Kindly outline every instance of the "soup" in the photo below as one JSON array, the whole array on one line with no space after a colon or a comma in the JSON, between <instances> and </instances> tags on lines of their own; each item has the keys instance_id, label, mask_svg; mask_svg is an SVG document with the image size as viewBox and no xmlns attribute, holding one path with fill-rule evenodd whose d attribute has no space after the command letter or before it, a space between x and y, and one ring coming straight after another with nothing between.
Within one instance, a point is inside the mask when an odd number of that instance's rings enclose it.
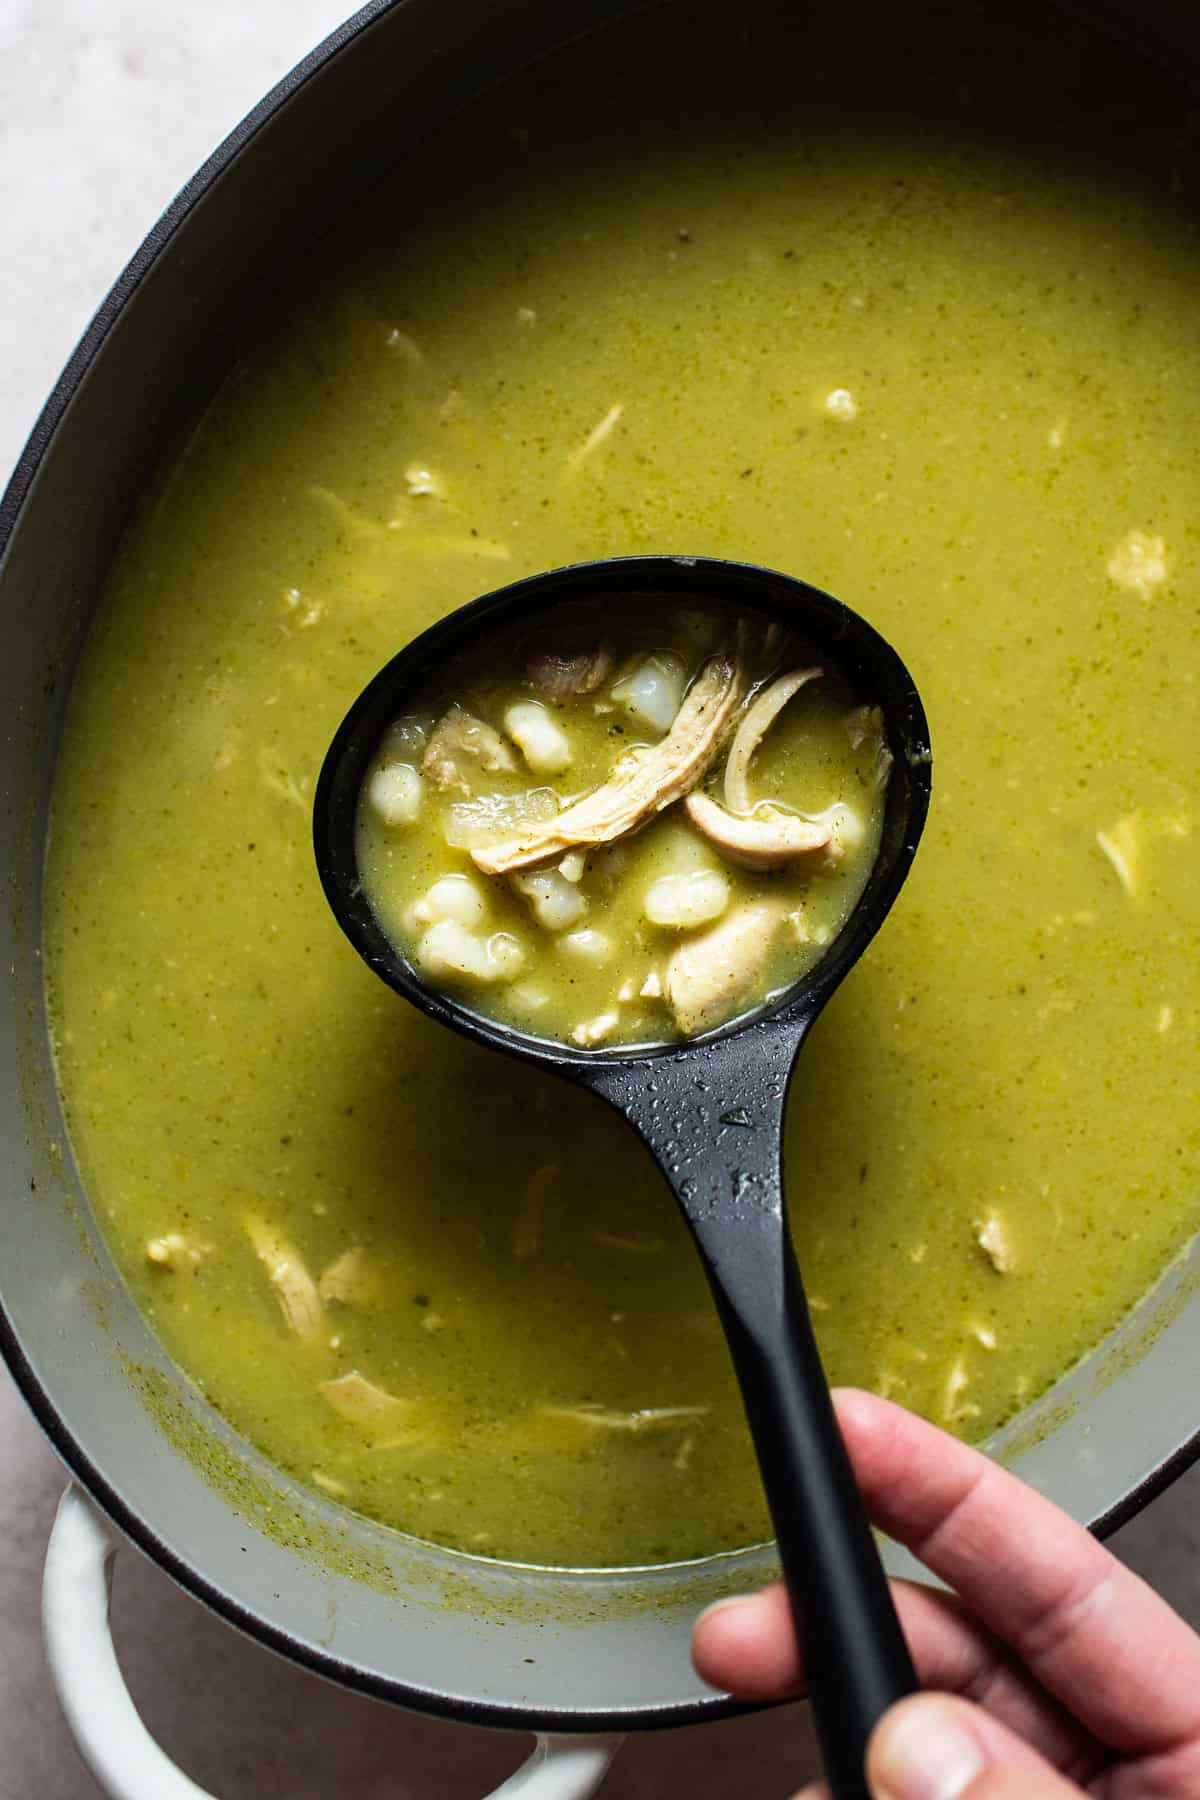
<instances>
[{"instance_id":1,"label":"soup","mask_svg":"<svg viewBox=\"0 0 1200 1800\"><path fill-rule=\"evenodd\" d=\"M858 902L877 853L889 763L879 710L857 702L844 680L780 625L647 596L623 608L584 604L540 633L517 629L495 634L410 697L410 709L390 727L367 773L358 808L357 855L363 886L377 919L425 979L513 1026L584 1049L661 1042L705 1032L784 994L821 956Z\"/></svg>"},{"instance_id":2,"label":"soup","mask_svg":"<svg viewBox=\"0 0 1200 1800\"><path fill-rule=\"evenodd\" d=\"M929 711L939 779L920 857L886 929L822 1018L803 1055L788 1121L787 1167L798 1248L830 1374L888 1392L956 1431L981 1437L1049 1384L1145 1291L1196 1227L1200 886L1192 722L1200 663L1200 261L1195 212L1196 131L1183 99L1125 55L1033 10L949 8L846 18L753 7L734 15L669 11L629 23L497 93L394 174L294 272L170 457L128 534L78 675L58 779L47 886L46 955L61 1084L79 1165L119 1265L168 1347L233 1424L304 1481L403 1530L494 1555L578 1564L658 1561L751 1542L768 1529L737 1394L688 1240L647 1155L598 1102L439 1030L371 977L330 918L313 868L309 817L315 773L352 698L404 641L455 605L520 574L590 556L662 551L746 558L801 574L869 616L911 666Z\"/></svg>"}]
</instances>

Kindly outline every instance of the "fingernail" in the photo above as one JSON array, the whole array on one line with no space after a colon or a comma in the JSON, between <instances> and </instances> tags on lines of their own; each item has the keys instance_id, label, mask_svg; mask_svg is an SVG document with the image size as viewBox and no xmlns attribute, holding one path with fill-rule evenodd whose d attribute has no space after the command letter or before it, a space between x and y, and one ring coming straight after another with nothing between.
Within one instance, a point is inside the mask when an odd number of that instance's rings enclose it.
<instances>
[{"instance_id":1,"label":"fingernail","mask_svg":"<svg viewBox=\"0 0 1200 1800\"><path fill-rule=\"evenodd\" d=\"M743 1607L753 1603L757 1596L753 1595L726 1596L712 1603L702 1610L695 1622L696 1626L720 1612Z\"/></svg>"},{"instance_id":2,"label":"fingernail","mask_svg":"<svg viewBox=\"0 0 1200 1800\"><path fill-rule=\"evenodd\" d=\"M984 1754L969 1726L954 1709L931 1698L907 1703L879 1727L870 1764L879 1800L959 1800L986 1766Z\"/></svg>"}]
</instances>

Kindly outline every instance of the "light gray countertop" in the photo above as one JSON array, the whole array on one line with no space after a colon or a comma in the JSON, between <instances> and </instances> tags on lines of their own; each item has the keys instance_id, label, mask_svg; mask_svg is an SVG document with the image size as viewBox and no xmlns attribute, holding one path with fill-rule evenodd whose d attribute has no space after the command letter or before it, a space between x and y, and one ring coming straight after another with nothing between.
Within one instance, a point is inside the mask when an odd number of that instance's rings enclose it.
<instances>
[{"instance_id":1,"label":"light gray countertop","mask_svg":"<svg viewBox=\"0 0 1200 1800\"><path fill-rule=\"evenodd\" d=\"M0 482L6 474L54 380L102 294L154 219L205 155L277 77L344 16L342 0L61 0L0 0L0 199L5 235L0 295ZM225 1800L271 1795L283 1800L382 1800L383 1795L469 1800L512 1769L526 1740L416 1717L347 1694L263 1651L211 1616L131 1551L120 1560L114 1610L117 1638L128 1678L149 1723L192 1776ZM40 1647L38 1596L42 1553L63 1474L5 1374L0 1378L0 1800L84 1800L96 1790L76 1760L52 1697ZM669 1793L783 1800L813 1768L807 1721L794 1708L767 1715L639 1738L626 1747L603 1791L609 1800L644 1800ZM1116 1538L1116 1548L1195 1623L1200 1624L1200 1477L1187 1476Z\"/></svg>"}]
</instances>

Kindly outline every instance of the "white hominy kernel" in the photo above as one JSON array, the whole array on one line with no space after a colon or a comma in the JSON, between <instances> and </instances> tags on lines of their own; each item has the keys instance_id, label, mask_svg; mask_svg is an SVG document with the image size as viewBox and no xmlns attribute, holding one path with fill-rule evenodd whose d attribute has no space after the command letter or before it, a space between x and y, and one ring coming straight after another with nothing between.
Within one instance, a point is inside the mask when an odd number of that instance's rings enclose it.
<instances>
[{"instance_id":1,"label":"white hominy kernel","mask_svg":"<svg viewBox=\"0 0 1200 1800\"><path fill-rule=\"evenodd\" d=\"M464 976L472 980L491 983L512 978L523 964L523 953L515 938L499 932L486 941L476 936L451 919L443 919L434 924L424 934L417 945L416 960L432 977Z\"/></svg>"},{"instance_id":2,"label":"white hominy kernel","mask_svg":"<svg viewBox=\"0 0 1200 1800\"><path fill-rule=\"evenodd\" d=\"M824 402L824 409L829 417L845 422L853 421L857 417L858 407L851 392L843 387L830 391Z\"/></svg>"},{"instance_id":3,"label":"white hominy kernel","mask_svg":"<svg viewBox=\"0 0 1200 1800\"><path fill-rule=\"evenodd\" d=\"M605 934L594 929L583 929L566 934L560 941L563 948L572 954L593 962L601 963L608 959L612 948L610 940Z\"/></svg>"},{"instance_id":4,"label":"white hominy kernel","mask_svg":"<svg viewBox=\"0 0 1200 1800\"><path fill-rule=\"evenodd\" d=\"M420 808L423 781L415 768L406 764L387 764L377 769L370 778L367 795L369 804L382 822L388 825L410 824L416 821Z\"/></svg>"},{"instance_id":5,"label":"white hominy kernel","mask_svg":"<svg viewBox=\"0 0 1200 1800\"><path fill-rule=\"evenodd\" d=\"M538 924L548 931L562 931L577 923L587 909L587 901L576 886L566 879L558 869L513 878L513 885L529 902Z\"/></svg>"},{"instance_id":6,"label":"white hominy kernel","mask_svg":"<svg viewBox=\"0 0 1200 1800\"><path fill-rule=\"evenodd\" d=\"M475 929L482 924L486 914L486 902L478 887L468 876L453 874L438 878L427 892L423 904L428 921L451 920L469 930Z\"/></svg>"},{"instance_id":7,"label":"white hominy kernel","mask_svg":"<svg viewBox=\"0 0 1200 1800\"><path fill-rule=\"evenodd\" d=\"M539 702L516 702L505 711L503 722L505 731L519 747L528 765L534 772L552 774L566 769L573 759L568 737Z\"/></svg>"},{"instance_id":8,"label":"white hominy kernel","mask_svg":"<svg viewBox=\"0 0 1200 1800\"><path fill-rule=\"evenodd\" d=\"M613 699L619 702L635 717L663 734L670 729L682 701L684 681L684 667L679 658L668 654L648 659L612 689Z\"/></svg>"},{"instance_id":9,"label":"white hominy kernel","mask_svg":"<svg viewBox=\"0 0 1200 1800\"><path fill-rule=\"evenodd\" d=\"M500 932L492 935L487 941L487 949L491 963L496 971L496 979L512 979L524 965L524 952L518 940L510 933Z\"/></svg>"},{"instance_id":10,"label":"white hominy kernel","mask_svg":"<svg viewBox=\"0 0 1200 1800\"><path fill-rule=\"evenodd\" d=\"M645 895L644 910L651 922L667 928L688 930L717 918L727 909L730 897L729 885L718 871L700 870L689 874L664 876L652 884Z\"/></svg>"}]
</instances>

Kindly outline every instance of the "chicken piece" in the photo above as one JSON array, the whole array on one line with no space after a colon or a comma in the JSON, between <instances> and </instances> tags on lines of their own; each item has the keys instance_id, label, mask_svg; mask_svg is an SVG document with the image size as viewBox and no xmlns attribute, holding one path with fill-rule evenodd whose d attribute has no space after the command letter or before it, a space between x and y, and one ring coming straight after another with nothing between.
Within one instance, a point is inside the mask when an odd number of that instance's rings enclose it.
<instances>
[{"instance_id":1,"label":"chicken piece","mask_svg":"<svg viewBox=\"0 0 1200 1800\"><path fill-rule=\"evenodd\" d=\"M560 699L592 693L604 683L613 672L615 661L612 649L607 643L569 652L542 646L531 651L526 661L524 675L525 684L549 698Z\"/></svg>"},{"instance_id":2,"label":"chicken piece","mask_svg":"<svg viewBox=\"0 0 1200 1800\"><path fill-rule=\"evenodd\" d=\"M707 1417L711 1409L707 1406L680 1405L622 1411L605 1408L597 1403L585 1402L577 1406L542 1404L537 1410L544 1418L585 1427L591 1432L638 1436L648 1433L659 1432L698 1422Z\"/></svg>"},{"instance_id":3,"label":"chicken piece","mask_svg":"<svg viewBox=\"0 0 1200 1800\"><path fill-rule=\"evenodd\" d=\"M976 1242L998 1274L1009 1274L1015 1270L1017 1259L1007 1225L998 1214L991 1213L976 1228Z\"/></svg>"},{"instance_id":4,"label":"chicken piece","mask_svg":"<svg viewBox=\"0 0 1200 1800\"><path fill-rule=\"evenodd\" d=\"M358 1427L376 1448L387 1448L410 1436L415 1403L391 1394L365 1378L355 1369L340 1377L320 1382L318 1388L324 1399L341 1418Z\"/></svg>"},{"instance_id":5,"label":"chicken piece","mask_svg":"<svg viewBox=\"0 0 1200 1800\"><path fill-rule=\"evenodd\" d=\"M325 1268L318 1281L318 1293L323 1302L347 1305L360 1304L370 1299L374 1283L374 1271L369 1252L360 1245L344 1252Z\"/></svg>"},{"instance_id":6,"label":"chicken piece","mask_svg":"<svg viewBox=\"0 0 1200 1800\"><path fill-rule=\"evenodd\" d=\"M777 901L745 904L700 937L687 941L672 953L665 972L666 996L681 1030L690 1035L716 1027L730 1017L751 993L763 975L773 939L783 917L784 908Z\"/></svg>"},{"instance_id":7,"label":"chicken piece","mask_svg":"<svg viewBox=\"0 0 1200 1800\"><path fill-rule=\"evenodd\" d=\"M634 751L620 761L608 781L571 805L545 825L499 843L473 847L470 855L478 868L492 876L558 859L575 846L612 843L681 797L701 779L718 750L745 688L741 664L731 653L711 657L695 680L668 734L655 746Z\"/></svg>"},{"instance_id":8,"label":"chicken piece","mask_svg":"<svg viewBox=\"0 0 1200 1800\"><path fill-rule=\"evenodd\" d=\"M454 703L435 727L426 747L421 770L436 788L470 797L473 792L467 776L476 770L511 773L518 769L516 759L498 732L491 726Z\"/></svg>"},{"instance_id":9,"label":"chicken piece","mask_svg":"<svg viewBox=\"0 0 1200 1800\"><path fill-rule=\"evenodd\" d=\"M289 1328L304 1342L312 1342L321 1335L323 1327L323 1306L317 1287L295 1248L278 1230L255 1215L247 1215L241 1223L256 1253L266 1268Z\"/></svg>"},{"instance_id":10,"label":"chicken piece","mask_svg":"<svg viewBox=\"0 0 1200 1800\"><path fill-rule=\"evenodd\" d=\"M825 673L819 666L794 671L775 680L756 697L740 722L729 751L724 774L725 805L735 814L749 814L753 809L748 780L751 762L767 732L785 706L801 688Z\"/></svg>"},{"instance_id":11,"label":"chicken piece","mask_svg":"<svg viewBox=\"0 0 1200 1800\"><path fill-rule=\"evenodd\" d=\"M194 1274L211 1253L210 1247L196 1244L180 1233L175 1232L147 1241L145 1248L146 1260L156 1267L164 1269L173 1274Z\"/></svg>"},{"instance_id":12,"label":"chicken piece","mask_svg":"<svg viewBox=\"0 0 1200 1800\"><path fill-rule=\"evenodd\" d=\"M1139 890L1144 843L1140 815L1134 814L1122 817L1106 830L1096 832L1096 844L1107 858L1126 893L1132 898L1136 897Z\"/></svg>"},{"instance_id":13,"label":"chicken piece","mask_svg":"<svg viewBox=\"0 0 1200 1800\"><path fill-rule=\"evenodd\" d=\"M754 870L774 870L802 858L817 856L827 865L837 861L840 854L829 825L808 820L769 806L749 815L730 812L703 793L695 792L688 795L683 805L691 822L711 843L734 860Z\"/></svg>"},{"instance_id":14,"label":"chicken piece","mask_svg":"<svg viewBox=\"0 0 1200 1800\"><path fill-rule=\"evenodd\" d=\"M609 1011L576 1026L570 1033L572 1042L583 1048L591 1048L605 1041L620 1024L619 1015L614 1011Z\"/></svg>"}]
</instances>

